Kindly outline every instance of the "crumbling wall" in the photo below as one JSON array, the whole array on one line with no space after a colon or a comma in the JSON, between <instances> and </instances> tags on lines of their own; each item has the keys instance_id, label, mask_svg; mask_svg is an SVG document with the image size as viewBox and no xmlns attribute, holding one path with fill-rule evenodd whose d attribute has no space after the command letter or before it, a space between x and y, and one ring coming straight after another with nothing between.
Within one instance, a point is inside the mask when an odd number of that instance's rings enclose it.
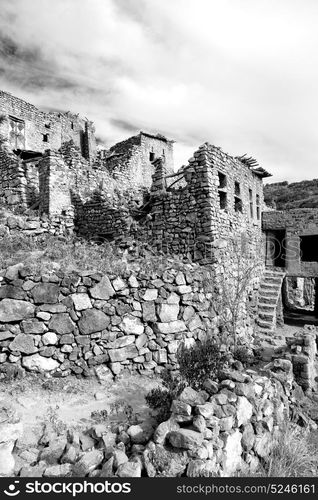
<instances>
[{"instance_id":1,"label":"crumbling wall","mask_svg":"<svg viewBox=\"0 0 318 500\"><path fill-rule=\"evenodd\" d=\"M4 148L0 148L0 204L4 205L11 208L18 207L22 207L26 205L25 189L24 189L26 180L22 164L15 155Z\"/></svg>"},{"instance_id":2,"label":"crumbling wall","mask_svg":"<svg viewBox=\"0 0 318 500\"><path fill-rule=\"evenodd\" d=\"M5 115L7 119L0 127L0 132L6 138L8 138L8 145L12 150L17 149L24 149L43 152L47 149L51 149L58 150L64 142L71 140L78 146L82 153L87 158L95 156L96 148L95 131L92 122L82 119L77 115L71 113L51 112L45 112L41 111L31 104L6 92L0 91L0 114ZM17 145L14 141L14 135L11 130L10 123L10 117L21 120L24 124L22 128L22 134L24 137Z\"/></svg>"}]
</instances>

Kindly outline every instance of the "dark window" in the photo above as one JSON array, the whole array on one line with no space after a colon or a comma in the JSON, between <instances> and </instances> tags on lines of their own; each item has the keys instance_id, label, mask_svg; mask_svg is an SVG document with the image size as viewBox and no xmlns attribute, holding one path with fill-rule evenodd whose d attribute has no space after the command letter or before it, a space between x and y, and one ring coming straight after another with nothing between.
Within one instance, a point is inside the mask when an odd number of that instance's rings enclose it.
<instances>
[{"instance_id":1,"label":"dark window","mask_svg":"<svg viewBox=\"0 0 318 500\"><path fill-rule=\"evenodd\" d=\"M222 174L224 173L218 172L219 186L220 189L222 189L226 188L227 184L227 179L226 175Z\"/></svg>"},{"instance_id":2,"label":"dark window","mask_svg":"<svg viewBox=\"0 0 318 500\"><path fill-rule=\"evenodd\" d=\"M223 191L219 191L219 200L220 208L222 209L226 209L227 207L227 193Z\"/></svg>"},{"instance_id":3,"label":"dark window","mask_svg":"<svg viewBox=\"0 0 318 500\"><path fill-rule=\"evenodd\" d=\"M46 129L50 129L50 123L45 123L45 127Z\"/></svg>"},{"instance_id":4,"label":"dark window","mask_svg":"<svg viewBox=\"0 0 318 500\"><path fill-rule=\"evenodd\" d=\"M251 189L249 189L249 197L250 213L250 217L252 218L254 217L253 200L253 193Z\"/></svg>"},{"instance_id":5,"label":"dark window","mask_svg":"<svg viewBox=\"0 0 318 500\"><path fill-rule=\"evenodd\" d=\"M257 193L256 195L256 210L257 220L260 220L260 197Z\"/></svg>"},{"instance_id":6,"label":"dark window","mask_svg":"<svg viewBox=\"0 0 318 500\"><path fill-rule=\"evenodd\" d=\"M152 163L153 160L154 162L155 156L154 152L150 152L149 155L149 159Z\"/></svg>"},{"instance_id":7,"label":"dark window","mask_svg":"<svg viewBox=\"0 0 318 500\"><path fill-rule=\"evenodd\" d=\"M240 196L240 192L241 194L240 188L240 184L239 182L235 182L235 196L241 197Z\"/></svg>"},{"instance_id":8,"label":"dark window","mask_svg":"<svg viewBox=\"0 0 318 500\"><path fill-rule=\"evenodd\" d=\"M43 142L49 142L49 134L42 134L43 138Z\"/></svg>"},{"instance_id":9,"label":"dark window","mask_svg":"<svg viewBox=\"0 0 318 500\"><path fill-rule=\"evenodd\" d=\"M241 198L237 197L234 197L234 206L235 212L241 212L241 214L243 210L243 206Z\"/></svg>"},{"instance_id":10,"label":"dark window","mask_svg":"<svg viewBox=\"0 0 318 500\"><path fill-rule=\"evenodd\" d=\"M307 236L301 236L300 239L300 250L301 260L304 262L318 262L318 235L311 235Z\"/></svg>"},{"instance_id":11,"label":"dark window","mask_svg":"<svg viewBox=\"0 0 318 500\"><path fill-rule=\"evenodd\" d=\"M71 122L71 127L72 131L74 128L74 124L75 123Z\"/></svg>"}]
</instances>

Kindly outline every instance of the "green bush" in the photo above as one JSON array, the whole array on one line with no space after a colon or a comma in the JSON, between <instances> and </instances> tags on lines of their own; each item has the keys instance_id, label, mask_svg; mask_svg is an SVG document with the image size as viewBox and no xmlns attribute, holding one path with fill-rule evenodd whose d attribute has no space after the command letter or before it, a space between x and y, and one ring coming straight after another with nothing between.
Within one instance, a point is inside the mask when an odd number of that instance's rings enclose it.
<instances>
[{"instance_id":1,"label":"green bush","mask_svg":"<svg viewBox=\"0 0 318 500\"><path fill-rule=\"evenodd\" d=\"M215 341L210 338L203 342L197 342L192 346L188 348L183 345L178 349L177 358L180 368L180 374L182 379L186 381L189 386L196 390L203 389L203 385L207 378L214 380L218 378L218 374L225 364L225 357L220 352L219 347Z\"/></svg>"},{"instance_id":2,"label":"green bush","mask_svg":"<svg viewBox=\"0 0 318 500\"><path fill-rule=\"evenodd\" d=\"M167 420L170 416L170 410L172 402L175 399L179 396L186 385L179 375L173 375L170 370L165 369L161 374L162 383L165 388L158 387L150 391L145 397L148 406L157 412L156 417L159 423Z\"/></svg>"}]
</instances>

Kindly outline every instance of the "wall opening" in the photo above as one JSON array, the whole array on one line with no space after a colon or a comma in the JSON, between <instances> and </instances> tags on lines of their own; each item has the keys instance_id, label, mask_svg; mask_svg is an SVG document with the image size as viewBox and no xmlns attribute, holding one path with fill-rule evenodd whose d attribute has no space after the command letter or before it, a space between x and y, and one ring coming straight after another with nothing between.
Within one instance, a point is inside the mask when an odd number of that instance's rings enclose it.
<instances>
[{"instance_id":1,"label":"wall opening","mask_svg":"<svg viewBox=\"0 0 318 500\"><path fill-rule=\"evenodd\" d=\"M227 186L227 179L226 175L220 172L218 172L219 186L220 189L225 189Z\"/></svg>"},{"instance_id":2,"label":"wall opening","mask_svg":"<svg viewBox=\"0 0 318 500\"><path fill-rule=\"evenodd\" d=\"M289 276L284 279L283 288L283 293L284 321L288 324L318 324L318 279L313 277Z\"/></svg>"},{"instance_id":3,"label":"wall opening","mask_svg":"<svg viewBox=\"0 0 318 500\"><path fill-rule=\"evenodd\" d=\"M286 238L286 234L285 230L274 230L266 232L266 266L282 267L286 267L286 252L285 248Z\"/></svg>"},{"instance_id":4,"label":"wall opening","mask_svg":"<svg viewBox=\"0 0 318 500\"><path fill-rule=\"evenodd\" d=\"M260 195L258 194L256 194L256 210L257 220L260 220L260 213L261 215L260 206Z\"/></svg>"},{"instance_id":5,"label":"wall opening","mask_svg":"<svg viewBox=\"0 0 318 500\"><path fill-rule=\"evenodd\" d=\"M300 253L301 261L306 262L318 262L318 235L308 235L306 236L300 236Z\"/></svg>"},{"instance_id":6,"label":"wall opening","mask_svg":"<svg viewBox=\"0 0 318 500\"><path fill-rule=\"evenodd\" d=\"M154 152L150 152L149 155L149 161L152 161L150 162L154 161L155 157L155 153Z\"/></svg>"},{"instance_id":7,"label":"wall opening","mask_svg":"<svg viewBox=\"0 0 318 500\"><path fill-rule=\"evenodd\" d=\"M250 188L249 191L249 198L250 214L250 218L253 218L254 217L253 200L253 192Z\"/></svg>"},{"instance_id":8,"label":"wall opening","mask_svg":"<svg viewBox=\"0 0 318 500\"><path fill-rule=\"evenodd\" d=\"M47 142L45 143L49 142L49 134L42 134L42 138L43 142Z\"/></svg>"},{"instance_id":9,"label":"wall opening","mask_svg":"<svg viewBox=\"0 0 318 500\"><path fill-rule=\"evenodd\" d=\"M219 191L219 204L221 209L226 209L227 207L227 193L223 191Z\"/></svg>"}]
</instances>

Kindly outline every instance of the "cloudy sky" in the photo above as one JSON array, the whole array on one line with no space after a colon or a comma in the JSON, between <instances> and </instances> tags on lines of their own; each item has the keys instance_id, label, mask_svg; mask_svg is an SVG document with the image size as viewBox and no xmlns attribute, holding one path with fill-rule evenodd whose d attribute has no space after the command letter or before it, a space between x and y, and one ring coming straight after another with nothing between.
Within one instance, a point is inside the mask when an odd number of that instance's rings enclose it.
<instances>
[{"instance_id":1,"label":"cloudy sky","mask_svg":"<svg viewBox=\"0 0 318 500\"><path fill-rule=\"evenodd\" d=\"M224 151L234 155L248 153L258 159L259 163L275 175L270 181L311 179L317 177L318 151L318 0L0 0L0 88L23 98L41 108L79 112L95 122L98 136L109 146L141 130L158 131L177 141L175 158L178 167L185 163L195 149L205 141L222 147Z\"/></svg>"}]
</instances>

